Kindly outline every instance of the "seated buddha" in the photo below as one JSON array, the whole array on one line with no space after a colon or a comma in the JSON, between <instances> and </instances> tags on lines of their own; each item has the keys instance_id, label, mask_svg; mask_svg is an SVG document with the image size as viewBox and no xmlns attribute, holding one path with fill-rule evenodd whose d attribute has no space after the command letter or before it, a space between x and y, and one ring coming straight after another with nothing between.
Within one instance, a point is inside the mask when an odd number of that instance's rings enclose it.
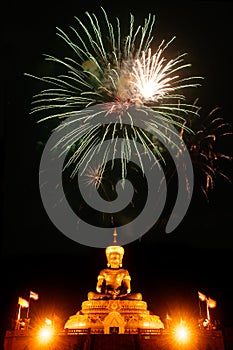
<instances>
[{"instance_id":1,"label":"seated buddha","mask_svg":"<svg viewBox=\"0 0 233 350\"><path fill-rule=\"evenodd\" d=\"M124 253L124 248L116 245L106 247L106 254L108 265L107 263L108 268L101 270L99 274L96 288L96 292L88 292L88 300L106 300L110 299L137 300L142 300L142 295L139 293L131 293L131 289L130 282L131 278L128 271L122 268L122 261Z\"/></svg>"}]
</instances>

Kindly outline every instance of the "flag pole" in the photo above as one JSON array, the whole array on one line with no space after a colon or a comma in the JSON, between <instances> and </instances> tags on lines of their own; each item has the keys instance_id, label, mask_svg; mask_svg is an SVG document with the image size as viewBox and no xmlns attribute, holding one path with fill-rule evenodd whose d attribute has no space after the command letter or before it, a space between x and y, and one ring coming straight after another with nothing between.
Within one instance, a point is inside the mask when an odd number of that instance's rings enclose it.
<instances>
[{"instance_id":1,"label":"flag pole","mask_svg":"<svg viewBox=\"0 0 233 350\"><path fill-rule=\"evenodd\" d=\"M27 320L29 318L29 314L30 300L30 295L29 297L28 305L27 314L27 318L26 316Z\"/></svg>"},{"instance_id":2,"label":"flag pole","mask_svg":"<svg viewBox=\"0 0 233 350\"><path fill-rule=\"evenodd\" d=\"M21 318L21 305L19 304L17 304L18 308L17 309L17 316L15 328L17 331L19 328L19 322Z\"/></svg>"},{"instance_id":3,"label":"flag pole","mask_svg":"<svg viewBox=\"0 0 233 350\"><path fill-rule=\"evenodd\" d=\"M21 318L21 305L19 305L18 313L17 320L18 322Z\"/></svg>"},{"instance_id":4,"label":"flag pole","mask_svg":"<svg viewBox=\"0 0 233 350\"><path fill-rule=\"evenodd\" d=\"M202 317L202 313L201 306L200 297L198 301L199 301L199 314L201 320Z\"/></svg>"},{"instance_id":5,"label":"flag pole","mask_svg":"<svg viewBox=\"0 0 233 350\"><path fill-rule=\"evenodd\" d=\"M210 320L210 316L208 304L208 297L206 300L207 314L207 318L209 322Z\"/></svg>"}]
</instances>

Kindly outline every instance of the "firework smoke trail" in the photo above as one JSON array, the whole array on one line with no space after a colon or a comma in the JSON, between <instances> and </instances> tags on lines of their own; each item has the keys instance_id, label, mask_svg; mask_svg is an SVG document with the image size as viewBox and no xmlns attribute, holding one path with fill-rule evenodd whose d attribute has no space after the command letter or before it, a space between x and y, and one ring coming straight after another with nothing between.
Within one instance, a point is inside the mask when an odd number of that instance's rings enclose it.
<instances>
[{"instance_id":1,"label":"firework smoke trail","mask_svg":"<svg viewBox=\"0 0 233 350\"><path fill-rule=\"evenodd\" d=\"M85 171L94 155L92 149L99 143L99 150L106 140L111 139L112 147L106 148L106 160L110 151L114 162L114 150L117 146L121 149L122 163L122 177L126 179L126 167L133 151L137 154L141 161L142 170L143 165L137 145L137 141L141 141L145 152L150 157L152 152L156 160L163 160L161 148L151 134L157 134L165 140L169 139L169 134L173 133L173 129L169 125L182 128L187 132L192 132L185 124L188 116L198 114L198 107L185 103L185 97L179 90L198 86L197 80L201 77L179 77L191 65L184 62L185 53L167 61L163 54L174 39L173 37L168 43L162 42L153 54L153 37L152 33L156 17L149 14L142 26L135 27L134 16L130 14L129 32L127 36L122 38L120 22L117 17L115 25L111 23L104 9L102 9L105 24L102 28L96 15L86 12L90 28L75 16L79 28L70 27L74 35L74 40L62 30L58 28L57 35L63 39L73 52L75 58L67 57L63 60L50 55L45 55L45 59L60 65L66 72L56 77L38 77L28 74L27 75L38 79L51 86L35 96L31 113L46 112L39 121L45 121L52 118L63 120L58 129L67 128L66 136L59 140L56 146L62 145L65 152L75 144L75 150L68 160L65 167L76 164L72 177L76 174L82 164L86 164ZM86 115L82 112L85 108L99 104L103 104L102 122L106 116L113 115L112 121L105 125L91 122L97 118L95 113ZM144 128L135 127L135 115L128 110L132 106L141 112L140 116ZM148 111L154 111L154 118L148 118ZM123 121L123 116L128 119L127 126ZM105 166L103 158L102 173L104 173ZM134 149L128 140L133 140ZM177 142L173 147L179 147Z\"/></svg>"}]
</instances>

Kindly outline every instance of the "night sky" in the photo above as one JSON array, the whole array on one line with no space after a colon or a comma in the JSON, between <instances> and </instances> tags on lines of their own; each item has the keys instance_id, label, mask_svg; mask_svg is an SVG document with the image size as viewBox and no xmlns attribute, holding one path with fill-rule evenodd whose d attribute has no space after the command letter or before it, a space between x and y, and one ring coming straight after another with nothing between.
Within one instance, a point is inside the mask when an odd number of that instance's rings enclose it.
<instances>
[{"instance_id":1,"label":"night sky","mask_svg":"<svg viewBox=\"0 0 233 350\"><path fill-rule=\"evenodd\" d=\"M58 2L44 1L35 3L17 2L7 2L4 17L4 28L2 36L2 68L3 98L1 138L3 157L2 183L3 213L1 263L1 298L3 305L4 329L10 326L11 319L15 317L18 295L27 298L30 290L37 292L40 300L31 304L31 317L56 314L64 322L68 316L77 312L86 298L87 292L95 289L98 272L107 265L103 249L92 248L73 242L56 229L47 216L40 197L38 178L39 161L42 150L40 143L41 137L45 137L34 117L29 115L32 97L38 90L37 81L24 76L25 72L41 76L46 68L42 54L63 55L62 48L65 44L56 36L56 26L66 30L75 23L74 16L82 17L85 11L99 13L100 4L109 13L120 18L124 28L128 23L130 11L134 15L138 23L151 13L156 15L155 36L157 44L163 39L168 40L175 35L177 38L172 46L182 52L188 52L188 59L192 64L192 74L205 77L200 88L192 92L191 98L198 98L204 114L216 107L221 107L221 117L232 124L232 48L232 2L223 1L219 2L211 1L177 3L155 2L131 2L127 0L120 5L114 2L109 6L109 1L83 3L78 1ZM218 176L214 188L207 201L198 188L198 179L195 180L195 190L191 204L185 217L179 226L170 234L164 234L163 225L155 225L140 241L136 241L125 246L124 267L128 269L132 278L132 291L143 293L143 300L148 301L148 308L163 319L168 311L173 316L178 313L191 315L198 318L198 305L197 290L201 291L217 301L217 308L211 310L213 317L218 318L223 325L232 326L233 300L232 274L233 264L232 213L232 185ZM232 137L223 143L224 150L229 156L232 149ZM232 164L224 163L224 169L232 180Z\"/></svg>"}]
</instances>

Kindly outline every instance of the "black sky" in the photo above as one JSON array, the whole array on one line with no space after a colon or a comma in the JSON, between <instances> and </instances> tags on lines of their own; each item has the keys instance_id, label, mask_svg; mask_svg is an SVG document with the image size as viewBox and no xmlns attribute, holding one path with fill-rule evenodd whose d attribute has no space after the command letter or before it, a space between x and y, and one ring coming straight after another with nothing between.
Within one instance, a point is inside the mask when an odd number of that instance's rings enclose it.
<instances>
[{"instance_id":1,"label":"black sky","mask_svg":"<svg viewBox=\"0 0 233 350\"><path fill-rule=\"evenodd\" d=\"M39 307L61 313L64 318L78 310L88 291L95 288L95 283L98 272L106 263L103 250L83 246L68 239L53 226L46 213L41 202L38 184L38 170L41 150L38 146L38 137L40 130L33 117L29 116L31 99L37 88L36 82L25 77L24 73L39 74L45 67L42 54L59 54L61 49L60 42L56 34L56 26L66 30L71 25L75 25L74 16L83 16L84 11L99 12L100 4L113 16L118 16L126 26L131 12L135 15L136 21L144 20L149 12L157 16L155 35L157 42L177 36L174 47L183 52L188 52L188 58L192 63L193 73L205 77L201 87L195 92L204 111L208 112L219 105L222 109L221 115L227 121L232 122L232 52L231 48L232 36L232 2L222 1L180 2L176 3L156 2L131 2L127 0L120 4L115 2L110 5L108 1L83 4L78 1L58 2L43 1L35 3L17 2L8 2L6 6L2 42L3 49L1 54L3 91L2 126L2 169L3 226L1 260L2 266L1 292L6 301L4 313L5 324L9 325L10 319L14 314L18 295L27 296L28 290L32 289L40 294L40 301L33 305L33 312L39 312ZM183 307L198 313L197 291L200 290L217 300L218 306L213 312L226 325L233 325L231 316L233 311L233 290L231 281L233 264L232 215L232 185L218 178L208 203L199 193L195 195L185 218L176 230L168 236L155 227L139 241L130 244L125 247L125 255L124 266L129 269L132 277L132 288L142 293L153 312L163 315ZM232 140L223 145L232 150ZM227 171L232 178L232 167L228 165Z\"/></svg>"}]
</instances>

